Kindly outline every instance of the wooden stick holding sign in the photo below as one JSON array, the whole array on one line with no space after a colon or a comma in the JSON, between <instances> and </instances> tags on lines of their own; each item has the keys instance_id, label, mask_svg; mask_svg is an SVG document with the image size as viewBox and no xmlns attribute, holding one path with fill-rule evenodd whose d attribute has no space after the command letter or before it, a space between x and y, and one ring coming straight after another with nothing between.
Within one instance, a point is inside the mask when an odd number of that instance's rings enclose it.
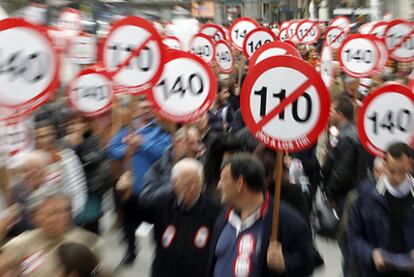
<instances>
[{"instance_id":1,"label":"wooden stick holding sign","mask_svg":"<svg viewBox=\"0 0 414 277\"><path fill-rule=\"evenodd\" d=\"M283 172L283 152L281 151L277 151L277 156L274 175L275 181L274 203L272 228L271 241L276 241L278 236L279 211L281 195L281 191Z\"/></svg>"}]
</instances>

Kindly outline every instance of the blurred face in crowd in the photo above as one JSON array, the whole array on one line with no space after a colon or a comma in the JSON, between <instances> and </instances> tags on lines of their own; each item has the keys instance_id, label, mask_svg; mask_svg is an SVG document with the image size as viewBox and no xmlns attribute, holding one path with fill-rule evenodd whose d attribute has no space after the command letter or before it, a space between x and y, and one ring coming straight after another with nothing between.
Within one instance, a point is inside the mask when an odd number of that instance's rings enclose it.
<instances>
[{"instance_id":1,"label":"blurred face in crowd","mask_svg":"<svg viewBox=\"0 0 414 277\"><path fill-rule=\"evenodd\" d=\"M55 130L53 126L46 126L38 128L37 128L35 132L36 134L36 148L46 150L51 148L54 147L56 139L56 134Z\"/></svg>"},{"instance_id":2,"label":"blurred face in crowd","mask_svg":"<svg viewBox=\"0 0 414 277\"><path fill-rule=\"evenodd\" d=\"M85 126L85 125L80 117L75 117L77 118L73 118L68 121L66 127L66 134L81 133L83 133Z\"/></svg>"},{"instance_id":3,"label":"blurred face in crowd","mask_svg":"<svg viewBox=\"0 0 414 277\"><path fill-rule=\"evenodd\" d=\"M378 181L381 176L383 175L385 170L384 165L384 161L381 161L374 163L373 172L374 179Z\"/></svg>"},{"instance_id":4,"label":"blurred face in crowd","mask_svg":"<svg viewBox=\"0 0 414 277\"><path fill-rule=\"evenodd\" d=\"M347 80L345 84L345 88L348 94L352 96L356 96L358 91L359 83L358 79L350 79L352 80Z\"/></svg>"},{"instance_id":5,"label":"blurred face in crowd","mask_svg":"<svg viewBox=\"0 0 414 277\"><path fill-rule=\"evenodd\" d=\"M318 58L318 54L316 50L312 50L310 51L309 52L309 59L314 60Z\"/></svg>"},{"instance_id":6,"label":"blurred face in crowd","mask_svg":"<svg viewBox=\"0 0 414 277\"><path fill-rule=\"evenodd\" d=\"M302 57L306 56L307 52L306 45L302 44L298 45L298 48L297 48L299 52Z\"/></svg>"},{"instance_id":7,"label":"blurred face in crowd","mask_svg":"<svg viewBox=\"0 0 414 277\"><path fill-rule=\"evenodd\" d=\"M392 186L398 186L405 180L407 176L410 172L412 168L412 161L407 155L403 154L400 158L396 158L387 153L385 159L384 163L385 169L385 176L386 174L388 180Z\"/></svg>"},{"instance_id":8,"label":"blurred face in crowd","mask_svg":"<svg viewBox=\"0 0 414 277\"><path fill-rule=\"evenodd\" d=\"M201 150L200 148L202 148L202 144L200 140L200 135L197 129L193 128L189 128L187 132L188 144L188 157L196 157L197 155Z\"/></svg>"},{"instance_id":9,"label":"blurred face in crowd","mask_svg":"<svg viewBox=\"0 0 414 277\"><path fill-rule=\"evenodd\" d=\"M208 116L206 112L205 114L204 114L193 122L191 125L199 131L199 133L203 133L207 130L208 126Z\"/></svg>"},{"instance_id":10,"label":"blurred face in crowd","mask_svg":"<svg viewBox=\"0 0 414 277\"><path fill-rule=\"evenodd\" d=\"M64 235L70 228L72 220L70 203L69 199L63 196L54 196L46 200L36 210L33 219L36 226L44 231L48 235L51 237L58 238Z\"/></svg>"},{"instance_id":11,"label":"blurred face in crowd","mask_svg":"<svg viewBox=\"0 0 414 277\"><path fill-rule=\"evenodd\" d=\"M330 114L329 121L330 119L330 124L334 126L339 126L340 124L341 118L341 114L337 112L336 104L332 104L330 110Z\"/></svg>"},{"instance_id":12,"label":"blurred face in crowd","mask_svg":"<svg viewBox=\"0 0 414 277\"><path fill-rule=\"evenodd\" d=\"M189 205L195 201L199 196L201 192L202 188L202 179L200 175L196 170L192 169L182 171L173 181L175 194L181 200L183 205L185 206Z\"/></svg>"},{"instance_id":13,"label":"blurred face in crowd","mask_svg":"<svg viewBox=\"0 0 414 277\"><path fill-rule=\"evenodd\" d=\"M226 104L230 95L230 94L229 90L227 86L223 86L220 91L217 95L217 101L220 106Z\"/></svg>"},{"instance_id":14,"label":"blurred face in crowd","mask_svg":"<svg viewBox=\"0 0 414 277\"><path fill-rule=\"evenodd\" d=\"M25 185L29 186L30 190L34 190L38 188L44 183L45 179L45 173L44 164L38 159L34 156L27 158L24 162L22 166L23 174L25 181Z\"/></svg>"},{"instance_id":15,"label":"blurred face in crowd","mask_svg":"<svg viewBox=\"0 0 414 277\"><path fill-rule=\"evenodd\" d=\"M231 165L229 164L223 168L220 175L220 179L218 183L218 189L221 193L221 203L224 204L234 204L236 199L237 199L238 195L237 189L241 187L241 179L237 180L234 180L231 174Z\"/></svg>"},{"instance_id":16,"label":"blurred face in crowd","mask_svg":"<svg viewBox=\"0 0 414 277\"><path fill-rule=\"evenodd\" d=\"M403 73L403 74L407 75L411 72L412 66L411 67L411 62L398 62L397 66L397 70L399 73Z\"/></svg>"},{"instance_id":17,"label":"blurred face in crowd","mask_svg":"<svg viewBox=\"0 0 414 277\"><path fill-rule=\"evenodd\" d=\"M136 116L140 118L145 124L153 120L154 118L153 108L150 102L146 99L142 99L137 103L137 107Z\"/></svg>"}]
</instances>

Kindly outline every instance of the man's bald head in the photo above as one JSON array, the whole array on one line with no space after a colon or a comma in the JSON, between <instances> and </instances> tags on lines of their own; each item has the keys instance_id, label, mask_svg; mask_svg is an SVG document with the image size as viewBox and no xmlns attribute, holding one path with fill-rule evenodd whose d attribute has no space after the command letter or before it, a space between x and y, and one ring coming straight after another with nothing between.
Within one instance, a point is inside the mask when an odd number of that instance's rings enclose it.
<instances>
[{"instance_id":1,"label":"man's bald head","mask_svg":"<svg viewBox=\"0 0 414 277\"><path fill-rule=\"evenodd\" d=\"M44 183L46 175L46 169L50 164L52 160L50 155L48 152L41 150L36 150L36 151L29 153L24 159L22 166L22 170L25 177L25 184L29 186L33 190L38 188Z\"/></svg>"}]
</instances>

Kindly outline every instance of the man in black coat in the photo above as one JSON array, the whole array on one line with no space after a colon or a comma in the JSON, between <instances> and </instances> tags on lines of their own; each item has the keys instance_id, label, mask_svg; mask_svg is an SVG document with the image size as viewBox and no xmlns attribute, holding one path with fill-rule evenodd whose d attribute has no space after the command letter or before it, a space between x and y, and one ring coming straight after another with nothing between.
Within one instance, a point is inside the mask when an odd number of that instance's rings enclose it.
<instances>
[{"instance_id":1,"label":"man in black coat","mask_svg":"<svg viewBox=\"0 0 414 277\"><path fill-rule=\"evenodd\" d=\"M263 277L270 276L293 276L298 277L311 275L314 267L312 252L312 241L310 229L302 217L291 207L287 204L281 202L280 209L280 218L278 234L278 241L270 241L272 229L273 209L273 201L265 190L265 172L263 166L258 159L249 154L240 154L233 157L223 164L218 187L222 194L222 203L229 204L230 208L223 211L218 217L212 234L209 264L207 275L216 277L241 276Z\"/></svg>"},{"instance_id":2,"label":"man in black coat","mask_svg":"<svg viewBox=\"0 0 414 277\"><path fill-rule=\"evenodd\" d=\"M141 194L138 199L131 196L131 180L121 179L117 186L122 192L129 210L135 210L143 215L143 220L154 224L154 236L156 243L156 253L152 268L152 277L191 277L204 275L207 269L211 234L214 223L220 210L220 206L202 194L203 167L199 161L191 158L185 158L175 164L171 171L171 188L170 193L158 194L158 197L151 197L147 198Z\"/></svg>"}]
</instances>

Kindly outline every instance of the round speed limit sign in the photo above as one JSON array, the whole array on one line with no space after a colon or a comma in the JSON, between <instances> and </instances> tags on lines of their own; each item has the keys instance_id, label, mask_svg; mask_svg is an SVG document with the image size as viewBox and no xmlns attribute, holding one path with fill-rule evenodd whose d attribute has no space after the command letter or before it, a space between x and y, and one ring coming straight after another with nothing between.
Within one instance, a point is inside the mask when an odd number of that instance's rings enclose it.
<instances>
[{"instance_id":1,"label":"round speed limit sign","mask_svg":"<svg viewBox=\"0 0 414 277\"><path fill-rule=\"evenodd\" d=\"M247 75L241 90L241 111L247 126L254 137L262 142L267 146L276 150L285 151L298 151L311 146L317 139L321 131L325 128L328 118L330 106L330 95L318 72L304 61L290 56L275 56L267 59L260 63Z\"/></svg>"},{"instance_id":2,"label":"round speed limit sign","mask_svg":"<svg viewBox=\"0 0 414 277\"><path fill-rule=\"evenodd\" d=\"M243 46L243 52L245 56L245 57L250 58L254 53L257 50L264 45L277 39L275 34L269 29L265 28L258 28L254 30L253 30L249 33L244 41Z\"/></svg>"},{"instance_id":3,"label":"round speed limit sign","mask_svg":"<svg viewBox=\"0 0 414 277\"><path fill-rule=\"evenodd\" d=\"M200 29L200 33L206 34L207 35L215 41L222 40L224 40L226 37L225 33L222 27L218 25L209 23L208 24L204 24Z\"/></svg>"},{"instance_id":4,"label":"round speed limit sign","mask_svg":"<svg viewBox=\"0 0 414 277\"><path fill-rule=\"evenodd\" d=\"M163 117L170 121L177 122L187 122L192 121L207 112L213 102L217 92L216 78L214 73L210 67L199 57L190 53L179 51L171 50L168 55L164 71L159 82L148 95L154 106L156 111Z\"/></svg>"},{"instance_id":5,"label":"round speed limit sign","mask_svg":"<svg viewBox=\"0 0 414 277\"><path fill-rule=\"evenodd\" d=\"M329 27L325 34L325 40L328 46L329 46L334 49L338 49L346 37L347 33L347 32L342 29L338 27Z\"/></svg>"},{"instance_id":6,"label":"round speed limit sign","mask_svg":"<svg viewBox=\"0 0 414 277\"><path fill-rule=\"evenodd\" d=\"M240 51L244 50L243 49L243 44L245 39L249 32L255 29L260 27L260 26L257 22L250 18L244 17L245 18L240 18L234 21L229 30L230 32L230 41L234 48L235 48Z\"/></svg>"},{"instance_id":7,"label":"round speed limit sign","mask_svg":"<svg viewBox=\"0 0 414 277\"><path fill-rule=\"evenodd\" d=\"M288 31L288 29L286 28L282 29L281 29L278 36L278 39L283 42L287 40L289 40Z\"/></svg>"},{"instance_id":8,"label":"round speed limit sign","mask_svg":"<svg viewBox=\"0 0 414 277\"><path fill-rule=\"evenodd\" d=\"M214 44L211 38L207 35L202 33L199 33L194 36L190 42L190 46L189 48L191 53L195 54L201 58L207 63L211 63L214 59L215 55L215 51Z\"/></svg>"},{"instance_id":9,"label":"round speed limit sign","mask_svg":"<svg viewBox=\"0 0 414 277\"><path fill-rule=\"evenodd\" d=\"M115 22L108 36L103 43L99 52L99 56L113 81L119 85L128 88L133 88L132 93L142 93L149 89L156 84L162 72L164 63L164 46L161 38L151 23L139 17L131 16Z\"/></svg>"},{"instance_id":10,"label":"round speed limit sign","mask_svg":"<svg viewBox=\"0 0 414 277\"><path fill-rule=\"evenodd\" d=\"M58 58L50 39L45 33L37 27L21 19L5 19L0 22L0 62L1 66L0 75L0 83L2 84L0 90L0 105L18 108L29 112L40 106L47 100L58 84L58 71L59 67Z\"/></svg>"},{"instance_id":11,"label":"round speed limit sign","mask_svg":"<svg viewBox=\"0 0 414 277\"><path fill-rule=\"evenodd\" d=\"M332 52L329 46L325 45L322 50L321 57L321 63L320 72L322 79L327 87L328 89L331 85L333 81L334 76L334 72L333 61Z\"/></svg>"},{"instance_id":12,"label":"round speed limit sign","mask_svg":"<svg viewBox=\"0 0 414 277\"><path fill-rule=\"evenodd\" d=\"M181 42L177 37L173 36L168 36L164 38L163 37L163 41L164 45L171 49L178 50L183 50L183 48Z\"/></svg>"},{"instance_id":13,"label":"round speed limit sign","mask_svg":"<svg viewBox=\"0 0 414 277\"><path fill-rule=\"evenodd\" d=\"M389 145L395 142L404 142L413 147L414 139L414 95L411 90L404 86L395 84L391 84L380 87L373 92L365 99L359 112L358 121L358 131L362 142L365 148L372 154L376 156L382 156Z\"/></svg>"},{"instance_id":14,"label":"round speed limit sign","mask_svg":"<svg viewBox=\"0 0 414 277\"><path fill-rule=\"evenodd\" d=\"M392 20L388 25L386 29L384 38L385 44L389 52L390 57L398 61L414 61L414 29L413 25L406 21L402 20Z\"/></svg>"},{"instance_id":15,"label":"round speed limit sign","mask_svg":"<svg viewBox=\"0 0 414 277\"><path fill-rule=\"evenodd\" d=\"M338 59L340 63L341 67L345 73L355 78L366 77L372 74L376 71L377 67L380 57L380 53L378 47L374 41L378 38L372 35L367 35L355 34L346 38L342 44L338 51Z\"/></svg>"},{"instance_id":16,"label":"round speed limit sign","mask_svg":"<svg viewBox=\"0 0 414 277\"><path fill-rule=\"evenodd\" d=\"M112 84L110 79L105 74L94 69L86 69L79 73L79 74L71 84L68 89L68 95L69 103L77 110L88 116L94 116L102 114L106 112L110 109L112 102Z\"/></svg>"},{"instance_id":17,"label":"round speed limit sign","mask_svg":"<svg viewBox=\"0 0 414 277\"><path fill-rule=\"evenodd\" d=\"M233 69L234 63L234 59L230 45L226 42L226 41L223 40L216 42L215 52L216 54L216 59L215 59L218 65L223 73L230 73Z\"/></svg>"},{"instance_id":18,"label":"round speed limit sign","mask_svg":"<svg viewBox=\"0 0 414 277\"><path fill-rule=\"evenodd\" d=\"M297 30L297 37L299 41L300 42L306 44L312 44L316 43L319 39L321 35L321 31L319 27L319 23L308 20L304 20L298 25Z\"/></svg>"}]
</instances>

